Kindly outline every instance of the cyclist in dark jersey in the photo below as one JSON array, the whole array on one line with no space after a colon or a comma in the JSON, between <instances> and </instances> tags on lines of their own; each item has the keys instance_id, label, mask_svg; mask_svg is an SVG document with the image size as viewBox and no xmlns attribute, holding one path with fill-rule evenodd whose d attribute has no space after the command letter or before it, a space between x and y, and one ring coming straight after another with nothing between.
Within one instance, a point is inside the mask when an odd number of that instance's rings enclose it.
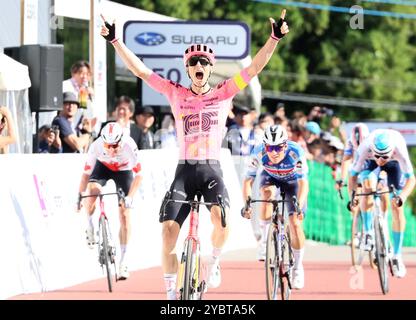
<instances>
[{"instance_id":1,"label":"cyclist in dark jersey","mask_svg":"<svg viewBox=\"0 0 416 320\"><path fill-rule=\"evenodd\" d=\"M137 57L116 37L115 24L110 25L104 18L101 34L104 38L112 43L117 53L129 69L138 77L145 81L150 87L166 96L171 106L175 121L180 153L180 159L173 182L171 186L172 198L181 200L192 199L197 191L201 191L205 201L216 202L216 195L221 195L227 207L229 202L220 167L220 150L225 131L225 123L232 106L232 99L241 90L245 88L253 77L258 75L269 61L279 41L290 31L285 21L286 10L284 9L278 22L270 17L271 29L271 34L266 43L255 56L251 64L232 78L224 81L214 88L210 87L208 80L212 72L215 61L214 51L205 44L193 44L186 49L183 58L187 73L192 82L190 87L186 88L177 83L164 79L150 69ZM175 248L181 226L190 211L189 205L180 205L170 202L166 207L166 213L160 217L163 227L162 235L163 239L162 265L168 299L176 299L176 275L178 267L178 262ZM209 263L208 287L218 287L221 281L219 262L220 252L229 234L228 223L226 229L221 226L221 211L219 206L211 206L210 211L214 228L212 236L213 253Z\"/></svg>"}]
</instances>

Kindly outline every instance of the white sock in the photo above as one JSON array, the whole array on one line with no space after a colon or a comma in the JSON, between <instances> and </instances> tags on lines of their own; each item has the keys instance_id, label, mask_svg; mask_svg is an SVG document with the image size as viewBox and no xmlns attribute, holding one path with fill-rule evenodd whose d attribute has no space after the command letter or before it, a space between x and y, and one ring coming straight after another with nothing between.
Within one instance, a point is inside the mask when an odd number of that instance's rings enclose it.
<instances>
[{"instance_id":1,"label":"white sock","mask_svg":"<svg viewBox=\"0 0 416 320\"><path fill-rule=\"evenodd\" d=\"M164 279L165 287L167 292L170 291L176 291L176 286L177 276L176 272L175 274L169 274L165 273L164 275Z\"/></svg>"},{"instance_id":2,"label":"white sock","mask_svg":"<svg viewBox=\"0 0 416 320\"><path fill-rule=\"evenodd\" d=\"M89 229L94 229L93 219L93 215L91 215L87 214L88 226Z\"/></svg>"},{"instance_id":3,"label":"white sock","mask_svg":"<svg viewBox=\"0 0 416 320\"><path fill-rule=\"evenodd\" d=\"M268 218L268 220L265 220L259 219L259 224L261 235L260 243L265 243L267 240L267 236L268 226L269 226L271 222Z\"/></svg>"},{"instance_id":4,"label":"white sock","mask_svg":"<svg viewBox=\"0 0 416 320\"><path fill-rule=\"evenodd\" d=\"M300 248L302 249L293 249L294 259L294 269L296 270L303 269L303 264L304 248Z\"/></svg>"},{"instance_id":5,"label":"white sock","mask_svg":"<svg viewBox=\"0 0 416 320\"><path fill-rule=\"evenodd\" d=\"M121 244L120 246L121 250L120 250L121 252L120 265L125 261L126 254L127 248L127 244Z\"/></svg>"},{"instance_id":6,"label":"white sock","mask_svg":"<svg viewBox=\"0 0 416 320\"><path fill-rule=\"evenodd\" d=\"M213 247L212 254L212 260L211 262L215 264L219 264L219 259L221 254L222 248L219 248Z\"/></svg>"}]
</instances>

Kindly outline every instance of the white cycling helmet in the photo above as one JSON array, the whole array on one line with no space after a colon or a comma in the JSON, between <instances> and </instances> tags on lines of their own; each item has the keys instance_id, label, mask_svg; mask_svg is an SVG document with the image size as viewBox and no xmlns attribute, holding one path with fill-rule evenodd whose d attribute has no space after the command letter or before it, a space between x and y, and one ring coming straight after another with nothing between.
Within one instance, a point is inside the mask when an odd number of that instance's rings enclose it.
<instances>
[{"instance_id":1,"label":"white cycling helmet","mask_svg":"<svg viewBox=\"0 0 416 320\"><path fill-rule=\"evenodd\" d=\"M123 135L123 130L121 126L116 122L108 122L104 127L101 132L101 136L104 142L110 145L112 145L116 144L120 142Z\"/></svg>"},{"instance_id":2,"label":"white cycling helmet","mask_svg":"<svg viewBox=\"0 0 416 320\"><path fill-rule=\"evenodd\" d=\"M273 125L268 127L267 127L264 132L263 138L263 142L268 145L278 145L284 143L288 140L288 135L286 130L283 126L279 125Z\"/></svg>"},{"instance_id":3,"label":"white cycling helmet","mask_svg":"<svg viewBox=\"0 0 416 320\"><path fill-rule=\"evenodd\" d=\"M374 154L382 156L388 156L392 153L393 149L393 142L389 136L386 132L381 132L383 133L376 134L371 142L371 148Z\"/></svg>"},{"instance_id":4,"label":"white cycling helmet","mask_svg":"<svg viewBox=\"0 0 416 320\"><path fill-rule=\"evenodd\" d=\"M353 127L351 135L351 141L353 145L354 149L357 149L365 138L369 135L369 130L366 124L362 123L358 123Z\"/></svg>"}]
</instances>

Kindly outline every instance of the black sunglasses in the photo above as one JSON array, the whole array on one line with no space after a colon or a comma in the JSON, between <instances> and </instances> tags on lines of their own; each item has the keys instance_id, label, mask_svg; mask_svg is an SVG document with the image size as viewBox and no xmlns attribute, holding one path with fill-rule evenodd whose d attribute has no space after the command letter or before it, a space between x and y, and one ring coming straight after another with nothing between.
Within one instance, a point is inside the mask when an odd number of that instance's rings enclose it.
<instances>
[{"instance_id":1,"label":"black sunglasses","mask_svg":"<svg viewBox=\"0 0 416 320\"><path fill-rule=\"evenodd\" d=\"M373 156L377 159L381 158L386 160L390 158L389 156L386 156L378 155L377 154Z\"/></svg>"},{"instance_id":2,"label":"black sunglasses","mask_svg":"<svg viewBox=\"0 0 416 320\"><path fill-rule=\"evenodd\" d=\"M188 61L188 65L191 66L196 66L198 62L199 61L202 66L208 66L206 65L211 64L209 60L205 57L201 56L192 56Z\"/></svg>"}]
</instances>

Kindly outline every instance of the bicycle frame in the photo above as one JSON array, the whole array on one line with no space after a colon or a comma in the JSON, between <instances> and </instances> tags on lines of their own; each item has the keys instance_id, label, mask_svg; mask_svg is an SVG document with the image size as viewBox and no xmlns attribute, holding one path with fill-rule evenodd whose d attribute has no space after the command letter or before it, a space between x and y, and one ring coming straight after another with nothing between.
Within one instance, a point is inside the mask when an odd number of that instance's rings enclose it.
<instances>
[{"instance_id":1,"label":"bicycle frame","mask_svg":"<svg viewBox=\"0 0 416 320\"><path fill-rule=\"evenodd\" d=\"M390 186L389 191L372 191L372 192L356 194L355 195L354 191L351 198L353 201L355 196L373 196L374 200L373 215L373 227L375 238L375 248L373 249L375 252L375 256L379 277L380 283L383 294L387 294L389 290L389 283L388 278L387 267L388 265L392 275L392 263L388 253L390 245L389 243L388 226L385 218L383 213L381 209L381 195L392 192L395 196L394 186Z\"/></svg>"},{"instance_id":2,"label":"bicycle frame","mask_svg":"<svg viewBox=\"0 0 416 320\"><path fill-rule=\"evenodd\" d=\"M281 196L282 200L256 200L248 199L246 206L250 206L250 203L258 202L271 203L273 208L270 227L268 232L265 267L266 271L266 284L267 296L269 300L277 300L278 288L280 292L282 300L287 300L290 298L291 286L291 282L290 277L294 264L293 254L291 246L290 231L288 227L288 213L285 209L284 203L293 202L295 210L299 215L300 211L297 200L295 196L290 200L285 200L285 193L281 191ZM278 203L282 203L282 210L279 211Z\"/></svg>"},{"instance_id":3,"label":"bicycle frame","mask_svg":"<svg viewBox=\"0 0 416 320\"><path fill-rule=\"evenodd\" d=\"M167 192L163 201L160 213L163 213L168 202L173 202L187 204L191 205L190 214L190 221L188 234L184 242L184 248L182 252L180 263L180 267L178 275L178 284L180 286L180 296L181 300L193 300L194 298L201 299L206 285L204 280L200 282L200 274L201 270L200 261L200 242L198 234L199 220L199 205L205 205L209 206L216 205L221 208L221 219L223 227L226 227L225 214L225 208L223 204L221 195L217 197L218 202L200 202L202 195L198 194L196 200L187 201L183 200L176 200L170 199L171 193Z\"/></svg>"},{"instance_id":4,"label":"bicycle frame","mask_svg":"<svg viewBox=\"0 0 416 320\"><path fill-rule=\"evenodd\" d=\"M124 194L121 189L116 193L109 193L94 195L87 195L78 197L80 202L84 198L92 197L99 198L100 213L99 220L99 239L97 248L98 252L99 262L103 270L105 266L107 277L107 282L109 291L112 292L112 277L110 268L110 264L114 265L115 273L114 271L116 283L118 279L116 268L115 258L116 254L115 247L112 240L111 229L110 231L109 222L107 216L105 212L104 201L104 196L113 195L117 195L119 200L124 198Z\"/></svg>"}]
</instances>

